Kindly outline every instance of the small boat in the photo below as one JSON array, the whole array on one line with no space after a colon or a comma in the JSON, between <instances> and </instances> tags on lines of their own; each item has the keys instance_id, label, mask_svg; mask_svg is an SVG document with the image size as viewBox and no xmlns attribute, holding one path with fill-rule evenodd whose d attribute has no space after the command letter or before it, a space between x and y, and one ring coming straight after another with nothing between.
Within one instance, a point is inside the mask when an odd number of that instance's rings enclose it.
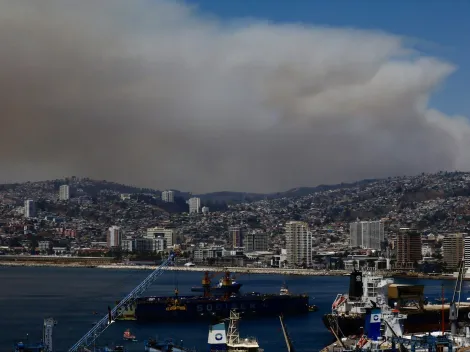
<instances>
[{"instance_id":1,"label":"small boat","mask_svg":"<svg viewBox=\"0 0 470 352\"><path fill-rule=\"evenodd\" d=\"M192 351L192 350L184 348L184 347L174 344L172 340L171 339L164 341L159 341L149 338L144 344L145 352L187 352Z\"/></svg>"},{"instance_id":2,"label":"small boat","mask_svg":"<svg viewBox=\"0 0 470 352\"><path fill-rule=\"evenodd\" d=\"M284 283L281 288L280 291L280 295L290 295L290 293L288 289L288 286Z\"/></svg>"},{"instance_id":3,"label":"small boat","mask_svg":"<svg viewBox=\"0 0 470 352\"><path fill-rule=\"evenodd\" d=\"M137 341L136 336L131 334L130 329L127 329L123 334L123 339L127 341L131 341L135 342Z\"/></svg>"},{"instance_id":4,"label":"small boat","mask_svg":"<svg viewBox=\"0 0 470 352\"><path fill-rule=\"evenodd\" d=\"M318 307L315 305L309 305L308 310L309 308L309 312L314 312L318 311Z\"/></svg>"},{"instance_id":5,"label":"small boat","mask_svg":"<svg viewBox=\"0 0 470 352\"><path fill-rule=\"evenodd\" d=\"M19 342L15 344L15 352L40 352L44 351L45 346L41 343L34 344Z\"/></svg>"},{"instance_id":6,"label":"small boat","mask_svg":"<svg viewBox=\"0 0 470 352\"><path fill-rule=\"evenodd\" d=\"M114 347L108 348L110 347L106 347L101 351L106 352L127 352L127 349L124 348L124 346L117 345L113 348Z\"/></svg>"}]
</instances>

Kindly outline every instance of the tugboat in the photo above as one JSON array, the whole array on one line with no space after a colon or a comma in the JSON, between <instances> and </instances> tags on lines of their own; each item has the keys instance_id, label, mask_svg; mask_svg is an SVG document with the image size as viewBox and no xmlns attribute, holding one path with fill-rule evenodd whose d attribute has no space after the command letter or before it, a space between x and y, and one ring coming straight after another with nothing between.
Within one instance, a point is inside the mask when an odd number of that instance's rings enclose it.
<instances>
[{"instance_id":1,"label":"tugboat","mask_svg":"<svg viewBox=\"0 0 470 352\"><path fill-rule=\"evenodd\" d=\"M280 291L280 295L284 296L286 295L290 295L288 288L285 282L281 287Z\"/></svg>"},{"instance_id":2,"label":"tugboat","mask_svg":"<svg viewBox=\"0 0 470 352\"><path fill-rule=\"evenodd\" d=\"M127 329L123 334L123 339L127 341L137 342L136 336L131 334L130 329Z\"/></svg>"}]
</instances>

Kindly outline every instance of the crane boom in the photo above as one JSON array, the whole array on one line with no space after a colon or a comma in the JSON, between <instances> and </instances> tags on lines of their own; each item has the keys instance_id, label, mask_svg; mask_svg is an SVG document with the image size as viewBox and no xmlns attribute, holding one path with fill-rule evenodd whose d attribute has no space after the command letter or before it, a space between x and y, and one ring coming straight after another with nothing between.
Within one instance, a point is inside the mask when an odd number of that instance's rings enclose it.
<instances>
[{"instance_id":1,"label":"crane boom","mask_svg":"<svg viewBox=\"0 0 470 352\"><path fill-rule=\"evenodd\" d=\"M70 352L77 352L93 344L93 343L110 325L122 312L121 308L128 306L134 303L154 282L163 272L165 267L172 263L177 255L177 252L171 252L167 259L148 276L124 298L105 316L88 332L67 351Z\"/></svg>"}]
</instances>

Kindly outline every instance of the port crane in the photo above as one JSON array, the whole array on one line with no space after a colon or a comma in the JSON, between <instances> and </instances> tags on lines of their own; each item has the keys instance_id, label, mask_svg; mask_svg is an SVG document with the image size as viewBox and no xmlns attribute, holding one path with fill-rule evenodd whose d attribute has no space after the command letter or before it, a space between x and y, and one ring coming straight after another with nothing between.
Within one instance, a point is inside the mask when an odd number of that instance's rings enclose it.
<instances>
[{"instance_id":1,"label":"port crane","mask_svg":"<svg viewBox=\"0 0 470 352\"><path fill-rule=\"evenodd\" d=\"M177 251L172 251L164 262L159 266L125 297L112 309L109 308L108 314L95 324L93 328L89 331L67 351L70 352L77 352L82 351L93 344L98 337L122 314L122 309L135 303L138 298L147 290L164 271L165 267L171 265L176 257L180 253Z\"/></svg>"},{"instance_id":2,"label":"port crane","mask_svg":"<svg viewBox=\"0 0 470 352\"><path fill-rule=\"evenodd\" d=\"M453 294L452 300L449 305L449 320L451 324L451 333L456 335L458 323L458 318L460 305L462 286L465 275L466 268L465 267L465 261L463 258L459 266L458 270L458 274Z\"/></svg>"}]
</instances>

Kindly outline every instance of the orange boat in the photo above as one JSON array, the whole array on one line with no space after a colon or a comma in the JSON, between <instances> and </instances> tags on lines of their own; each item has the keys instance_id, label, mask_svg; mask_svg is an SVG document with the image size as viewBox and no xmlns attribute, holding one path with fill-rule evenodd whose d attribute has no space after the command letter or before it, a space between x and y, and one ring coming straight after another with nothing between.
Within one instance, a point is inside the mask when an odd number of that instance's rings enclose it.
<instances>
[{"instance_id":1,"label":"orange boat","mask_svg":"<svg viewBox=\"0 0 470 352\"><path fill-rule=\"evenodd\" d=\"M124 332L123 336L124 340L131 341L137 341L135 335L132 335L130 331L130 329L128 329Z\"/></svg>"}]
</instances>

